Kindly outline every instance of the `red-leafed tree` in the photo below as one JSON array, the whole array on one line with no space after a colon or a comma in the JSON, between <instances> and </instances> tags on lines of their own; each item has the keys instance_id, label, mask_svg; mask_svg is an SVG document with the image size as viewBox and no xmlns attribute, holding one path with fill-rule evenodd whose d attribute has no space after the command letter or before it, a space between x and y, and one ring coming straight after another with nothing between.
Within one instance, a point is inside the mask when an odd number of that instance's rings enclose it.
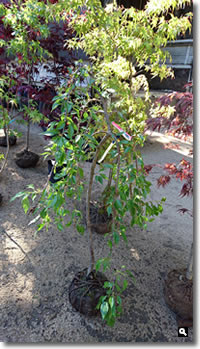
<instances>
[{"instance_id":1,"label":"red-leafed tree","mask_svg":"<svg viewBox=\"0 0 200 349\"><path fill-rule=\"evenodd\" d=\"M193 92L172 92L157 99L155 103L155 108L156 112L153 117L150 117L147 121L147 128L154 131L163 131L167 134L185 140L191 139L193 134ZM159 177L157 181L158 187L162 186L163 187L170 182L172 178L174 178L182 181L183 185L181 189L180 196L183 197L193 195L193 164L183 158L178 164L171 163L167 163L162 167L165 173ZM152 168L157 165L148 165L145 172L149 173ZM166 148L174 148L174 144L168 143ZM181 209L180 212L186 212L186 209ZM190 151L190 155L194 152Z\"/></svg>"}]
</instances>

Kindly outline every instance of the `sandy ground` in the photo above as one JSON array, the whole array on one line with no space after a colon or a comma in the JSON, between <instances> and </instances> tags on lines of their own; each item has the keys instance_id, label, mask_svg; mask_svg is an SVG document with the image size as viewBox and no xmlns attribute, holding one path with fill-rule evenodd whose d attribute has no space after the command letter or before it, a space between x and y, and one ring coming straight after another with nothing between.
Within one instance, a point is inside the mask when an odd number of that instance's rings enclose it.
<instances>
[{"instance_id":1,"label":"sandy ground","mask_svg":"<svg viewBox=\"0 0 200 349\"><path fill-rule=\"evenodd\" d=\"M123 314L117 321L114 328L110 328L103 323L99 317L90 318L82 315L71 307L68 297L68 287L75 273L87 267L89 262L87 240L85 236L80 237L73 226L60 233L52 224L48 231L43 230L35 236L35 225L27 226L32 217L24 214L19 200L9 201L16 193L25 189L28 184L33 183L36 187L43 186L47 177L47 165L46 161L41 160L35 169L19 169L14 161L14 155L24 147L24 136L18 140L17 145L11 148L7 168L0 178L0 191L3 195L3 201L0 209L0 341L8 343L100 343L150 342L173 342L180 343L192 341L192 329L189 329L189 338L178 338L176 318L173 312L166 306L163 296L163 281L168 271L172 269L185 267L188 260L190 247L192 240L192 220L188 215L181 216L176 212L180 205L192 209L192 198L180 199L178 195L181 183L174 181L164 189L157 189L156 182L160 172L160 168L155 168L148 178L153 182L150 198L158 201L163 195L167 198L164 208L164 212L144 231L136 227L128 229L127 233L129 242L128 248L122 241L113 253L113 265L117 267L124 264L133 272L136 278L136 285L130 285L123 295ZM182 159L184 151L191 147L182 143L182 153L175 151L163 149L164 138L155 134L142 150L144 158L146 164L172 162L177 162ZM31 150L41 154L47 141L37 134L42 130L36 126L32 126ZM94 240L96 256L106 255L107 250L105 238L95 233ZM98 193L100 187L96 183L93 194L95 198ZM10 239L6 233L20 245L27 255ZM91 165L86 162L85 169L87 175ZM68 202L68 208L72 208L72 204Z\"/></svg>"}]
</instances>

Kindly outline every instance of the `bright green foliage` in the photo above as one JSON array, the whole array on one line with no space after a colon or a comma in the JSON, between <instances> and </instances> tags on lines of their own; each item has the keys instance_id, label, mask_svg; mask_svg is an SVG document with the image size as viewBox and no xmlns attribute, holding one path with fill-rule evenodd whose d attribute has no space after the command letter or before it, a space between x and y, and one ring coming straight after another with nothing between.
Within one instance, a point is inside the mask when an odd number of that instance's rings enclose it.
<instances>
[{"instance_id":1,"label":"bright green foliage","mask_svg":"<svg viewBox=\"0 0 200 349\"><path fill-rule=\"evenodd\" d=\"M105 97L111 97L108 108L110 114L110 121L114 120L127 130L127 123L136 143L138 136L140 136L144 129L147 108L149 100L149 89L147 80L145 76L145 72L150 72L152 77L159 76L161 80L169 76L173 76L173 70L167 67L165 63L167 58L171 55L166 51L161 49L166 46L168 41L175 39L177 35L184 34L191 26L190 17L187 15L178 19L173 13L173 10L188 1L175 0L149 1L145 10L140 11L132 7L129 9L123 9L112 4L108 5L106 9L102 8L100 1L96 0L87 1L87 9L85 17L79 14L81 5L85 5L85 1L73 1L69 4L77 9L72 24L77 33L77 37L68 42L69 47L74 47L83 49L88 55L92 62L92 67L96 85L100 85ZM144 97L138 92L144 90ZM165 17L169 11L169 19ZM65 10L68 4L65 1ZM141 70L139 74L137 70Z\"/></svg>"},{"instance_id":2,"label":"bright green foliage","mask_svg":"<svg viewBox=\"0 0 200 349\"><path fill-rule=\"evenodd\" d=\"M114 281L112 282L106 282L104 283L104 287L107 291L107 292L106 296L101 296L97 305L97 309L99 309L101 313L102 319L105 320L108 325L112 327L115 324L116 318L120 316L122 312L122 299L120 295L125 291L128 286L127 276L131 279L133 283L135 282L135 278L133 274L123 266L122 266L120 270L116 270L114 274ZM121 280L122 278L123 276L123 280Z\"/></svg>"},{"instance_id":3,"label":"bright green foliage","mask_svg":"<svg viewBox=\"0 0 200 349\"><path fill-rule=\"evenodd\" d=\"M12 35L14 36L9 40L1 40L1 46L5 46L7 51L8 55L14 55L19 54L23 57L23 61L31 65L39 60L44 59L44 56L49 54L41 46L39 40L35 39L35 34L37 39L47 38L49 31L47 25L52 17L48 16L49 14L48 8L43 1L39 2L39 1L28 0L26 1L18 1L17 4L12 0L12 5L8 9L2 5L0 7L0 11L3 17L3 21L5 26L9 25L13 30ZM45 20L43 24L41 22L41 17ZM19 57L19 63L23 63L22 62Z\"/></svg>"}]
</instances>

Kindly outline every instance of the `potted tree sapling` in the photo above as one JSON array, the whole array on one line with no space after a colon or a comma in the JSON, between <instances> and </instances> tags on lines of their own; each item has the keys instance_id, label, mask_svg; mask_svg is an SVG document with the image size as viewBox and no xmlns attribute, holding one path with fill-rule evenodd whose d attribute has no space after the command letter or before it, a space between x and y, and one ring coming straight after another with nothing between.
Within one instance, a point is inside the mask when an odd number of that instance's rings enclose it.
<instances>
[{"instance_id":1,"label":"potted tree sapling","mask_svg":"<svg viewBox=\"0 0 200 349\"><path fill-rule=\"evenodd\" d=\"M138 109L141 105L141 101L138 97L138 104L131 96L139 90L138 85L139 87L143 85L146 90L148 89L144 76L139 76L134 70L132 66L133 61L140 67L150 70L154 76L158 75L162 78L170 73L164 65L161 69L155 62L155 56L165 62L166 57L160 49L160 44L155 45L161 32L163 36L163 44L166 45L167 40L175 38L182 30L183 34L191 25L190 21L186 17L181 19L179 23L173 17L167 27L167 32L163 31L163 16L160 24L157 16L165 12L170 10L171 4L163 1L159 8L151 1L147 4L145 12L146 18L155 16L156 24L159 28L158 32L154 30L154 23L148 32L146 29L147 34L144 38L144 30L139 31L138 27L128 21L131 16L134 20L136 16L136 11L132 9L125 14L126 26L123 27L123 15L118 16L116 8L110 8L110 18L107 18L104 11L105 18L103 15L98 17L103 22L97 24L97 28L92 20L92 11L97 11L101 13L99 3L93 1L91 5L87 2L88 10L88 17L78 20L76 15L74 22L74 27L77 33L80 33L81 40L79 41L77 46L85 50L92 58L94 65L95 75L98 82L103 86L113 90L124 99L120 106L126 110L126 115ZM115 194L115 206L120 210L124 206L116 198L118 194L118 184L120 169L119 171L120 158L119 143L118 146L117 162L118 166L118 177ZM128 77L130 81L128 85L129 91L122 88L116 81L117 78L127 78L126 73L128 69ZM130 45L130 38L125 40L126 27L133 34L137 29L137 40L135 40L134 45ZM141 50L144 54L144 50L143 42L149 39L148 35L154 34L152 42L153 48L148 44L148 49L141 58ZM109 124L109 114L106 108L105 100L103 100L104 110L104 115L107 122L108 131L112 130ZM87 225L91 235L90 211L89 206L89 202L87 199ZM112 43L113 47L107 46L109 48L107 53L105 48L106 34L107 34L109 41L112 36ZM133 199L133 189L131 181L131 176L129 173L129 182L130 198ZM120 44L119 37L123 31L123 35L120 39L128 45L125 52ZM134 206L130 204L130 210L133 215L133 223L135 217L134 212ZM115 22L115 31L114 36L109 30ZM145 61L150 58L150 65L145 65ZM119 68L120 63L125 69L121 72ZM139 214L135 222L141 223ZM131 153L126 162L130 165ZM92 172L94 172L95 158L92 165ZM121 26L119 32L117 29L119 22ZM88 21L90 30L87 33L87 27ZM125 94L128 95L129 101L126 100ZM92 179L93 174L91 174L90 181L91 185ZM130 121L135 127L134 120ZM174 3L173 8L179 4ZM129 65L127 70L126 60ZM109 212L113 211L108 206ZM92 23L92 31L89 24ZM114 39L117 35L116 44ZM108 303L105 308L109 309ZM135 60L132 61L132 54ZM110 57L112 62L108 62ZM89 196L90 188L87 192ZM93 41L92 36L96 38ZM111 55L114 50L114 56ZM112 107L110 111L112 116ZM102 26L104 30L101 32ZM137 143L135 142L133 149ZM96 68L94 63L97 63ZM142 23L144 27L144 20ZM123 58L126 59L125 63Z\"/></svg>"},{"instance_id":2,"label":"potted tree sapling","mask_svg":"<svg viewBox=\"0 0 200 349\"><path fill-rule=\"evenodd\" d=\"M129 215L131 226L137 225L144 229L151 220L162 212L162 202L153 203L149 198L151 183L146 179L144 164L141 155L136 146L142 146L144 142L143 135L146 117L145 110L149 98L148 83L144 75L137 72L135 66L142 67L156 75L163 77L172 73L165 65L160 66L159 59L164 62L168 53L161 53L160 46L162 42L166 43L168 39L172 40L179 31L184 32L190 25L187 18L165 20L161 15L171 9L171 4L163 0L158 8L154 9L155 1L149 1L145 10L139 11L133 8L125 9L112 4L104 9L98 0L87 1L87 9L83 17L80 7L85 5L84 1L73 1L74 16L70 22L78 36L70 41L70 47L82 48L90 58L91 65L87 66L88 72L91 77L102 108L97 113L93 113L94 122L90 122L89 113L85 113L84 117L87 122L86 126L78 127L72 118L75 112L80 124L80 115L75 98L74 103L68 99L69 91L67 87L65 92L55 97L54 108L61 105L61 116L59 122L52 122L46 133L52 137L52 145L46 150L45 155L54 155L57 166L63 166L62 171L55 176L59 180L52 186L48 186L48 181L43 189L30 186L26 192L17 193L13 199L21 197L25 212L33 212L35 217L30 224L40 221L37 227L38 231L49 225L53 218L59 230L63 230L73 223L81 234L87 231L90 263L74 277L69 287L69 298L72 305L80 312L91 315L99 311L108 325L113 326L122 309L122 301L121 294L126 288L128 284L128 277L134 279L133 272L124 266L117 268L108 279L104 274L109 267L111 268L112 252L122 242L128 243L127 230L127 215ZM96 260L93 243L94 235L91 219L90 207L94 177L96 181L106 186L100 197L103 207L111 218L111 233L105 235L109 249L108 255ZM87 142L94 151L88 182L84 175L84 166L85 154L82 147ZM73 4L66 1L54 6L54 11L68 11ZM86 227L82 222L84 211L76 207L86 197ZM112 161L109 163L103 162L105 149L109 140L113 149L108 143ZM75 84L74 91L85 104L79 86ZM74 203L74 209L70 212L66 206L67 199ZM142 87L145 98L136 95ZM100 165L96 176L95 169L99 160ZM99 143L96 139L97 134L102 137ZM86 101L89 95L85 86ZM65 221L69 215L69 222ZM177 1L175 5L181 2Z\"/></svg>"},{"instance_id":3,"label":"potted tree sapling","mask_svg":"<svg viewBox=\"0 0 200 349\"><path fill-rule=\"evenodd\" d=\"M30 128L31 122L35 122L39 123L43 118L44 120L44 115L39 112L36 107L36 105L33 100L32 100L28 98L28 106L24 105L23 107L23 111L24 121L25 121L27 125L26 142L26 148L20 152L16 154L16 160L15 158L16 163L19 167L24 168L35 167L37 164L39 160L39 155L29 150L30 134Z\"/></svg>"},{"instance_id":4,"label":"potted tree sapling","mask_svg":"<svg viewBox=\"0 0 200 349\"><path fill-rule=\"evenodd\" d=\"M15 57L15 62L18 66L16 70L18 75L18 92L19 90L19 85L24 85L26 100L22 105L22 110L27 123L27 140L26 149L19 153L16 160L17 165L25 168L26 167L35 166L39 160L39 156L29 151L29 143L30 125L31 121L40 121L43 115L38 112L33 100L34 90L34 77L35 65L36 65L46 60L49 55L48 51L42 48L38 39L45 38L47 37L49 33L47 23L48 23L48 19L44 17L46 13L47 5L43 2L35 2L28 0L19 4L11 0L11 5L5 7L2 3L0 8L3 15L2 20L5 27L9 27L11 34L8 39L3 40L3 44L5 49L6 54L10 57Z\"/></svg>"},{"instance_id":5,"label":"potted tree sapling","mask_svg":"<svg viewBox=\"0 0 200 349\"><path fill-rule=\"evenodd\" d=\"M51 212L57 213L54 221L60 231L74 222L78 231L81 235L85 229L81 218L85 212L77 209L77 202L83 201L86 194L86 226L90 259L90 264L75 275L69 287L69 299L75 309L86 315L95 315L100 311L103 317L109 325L114 325L115 320L121 311L121 293L127 286L127 280L128 276L134 279L133 273L125 267L114 270L112 280L107 278L104 274L111 262L112 251L122 238L127 243L126 229L124 220L127 212L132 212L132 225L137 224L142 227L153 216L163 211L160 203L153 204L151 201L145 202L145 198L150 191L150 182L146 181L142 161L138 154L137 159L141 161L141 168L136 169L134 164L126 162L127 153L132 151L131 142L118 138L111 126L105 105L104 116L107 121L109 130L96 130L96 124L78 129L70 116L76 109L76 105L68 104L63 95L56 97L55 105L62 102L66 105L60 120L57 124L53 122L46 132L52 136L52 146L46 150L46 155L54 154L57 166L63 166L62 172L56 174L56 183L47 189L47 185L42 189L36 189L30 186L27 191L18 193L15 197L22 197L22 202L25 212L29 211L30 205L29 198L38 199L33 205L31 210L36 216L31 223L41 220L38 230L49 224L52 218ZM111 164L101 164L101 170L95 179L101 183L108 180L109 188L106 196L102 194L102 201L107 209L108 216L112 215L111 220L111 233L108 237L109 255L96 260L93 244L94 234L91 220L90 207L95 170L101 149L109 138L115 141L113 157L118 159ZM91 166L89 183L85 183L83 162L87 156L81 147L88 139L90 145L95 151ZM131 194L135 196L136 204L130 196L130 187L127 183L128 179L130 183L135 183L135 192ZM74 204L74 210L70 213L65 202L70 199ZM97 142L95 137L97 133L103 135L101 142ZM64 132L60 132L68 120L68 127ZM69 215L70 221L66 223L64 218ZM106 175L106 169L110 170L112 175ZM93 113L94 120L99 116ZM103 273L99 270L103 266ZM106 99L102 97L105 104Z\"/></svg>"}]
</instances>

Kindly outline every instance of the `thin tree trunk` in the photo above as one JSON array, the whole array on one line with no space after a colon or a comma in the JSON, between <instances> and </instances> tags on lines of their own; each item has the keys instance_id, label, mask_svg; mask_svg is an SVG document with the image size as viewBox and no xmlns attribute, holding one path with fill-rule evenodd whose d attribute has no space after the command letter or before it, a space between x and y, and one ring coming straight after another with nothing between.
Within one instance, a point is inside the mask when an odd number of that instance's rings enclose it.
<instances>
[{"instance_id":1,"label":"thin tree trunk","mask_svg":"<svg viewBox=\"0 0 200 349\"><path fill-rule=\"evenodd\" d=\"M191 246L191 247L189 260L186 273L186 277L188 280L192 280L193 278L193 242Z\"/></svg>"},{"instance_id":2,"label":"thin tree trunk","mask_svg":"<svg viewBox=\"0 0 200 349\"><path fill-rule=\"evenodd\" d=\"M30 121L28 118L27 125L27 133L26 148L27 152L29 150L29 146L30 132Z\"/></svg>"},{"instance_id":3,"label":"thin tree trunk","mask_svg":"<svg viewBox=\"0 0 200 349\"><path fill-rule=\"evenodd\" d=\"M4 124L3 130L4 128L4 134L7 140L7 129L5 125Z\"/></svg>"},{"instance_id":4,"label":"thin tree trunk","mask_svg":"<svg viewBox=\"0 0 200 349\"><path fill-rule=\"evenodd\" d=\"M29 148L30 132L30 120L29 115L27 115L28 119L27 124L27 136L26 149L28 152ZM28 75L28 86L30 86L30 76L32 69L32 65ZM30 102L29 100L30 98L29 93L29 89L28 92L28 111L30 106Z\"/></svg>"}]
</instances>

